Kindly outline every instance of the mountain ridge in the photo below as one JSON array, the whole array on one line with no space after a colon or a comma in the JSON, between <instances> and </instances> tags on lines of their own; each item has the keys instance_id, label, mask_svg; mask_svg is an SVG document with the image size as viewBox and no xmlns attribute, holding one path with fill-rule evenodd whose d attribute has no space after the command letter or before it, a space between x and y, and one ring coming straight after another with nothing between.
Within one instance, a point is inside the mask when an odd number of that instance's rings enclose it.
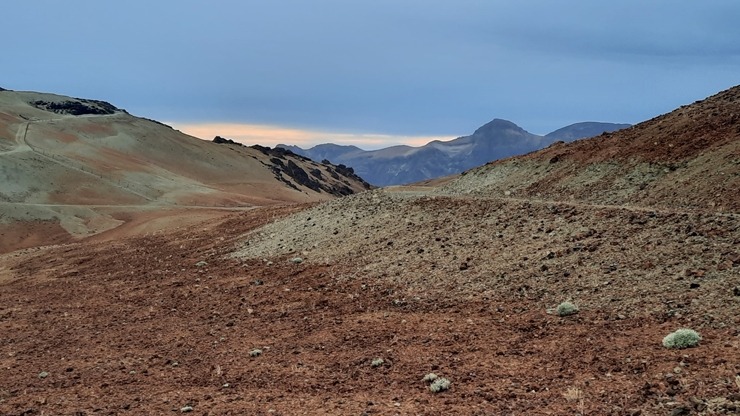
<instances>
[{"instance_id":1,"label":"mountain ridge","mask_svg":"<svg viewBox=\"0 0 740 416\"><path fill-rule=\"evenodd\" d=\"M308 149L282 144L278 146L315 160L325 160L352 167L362 178L377 186L396 185L415 182L456 174L491 161L541 149L559 140L571 140L591 136L595 130L599 134L631 126L626 124L587 122L569 125L543 136L533 134L509 120L495 118L476 129L472 134L447 141L434 140L422 146L415 147L402 145L367 151L354 146L344 146L331 143L320 144Z\"/></svg>"}]
</instances>

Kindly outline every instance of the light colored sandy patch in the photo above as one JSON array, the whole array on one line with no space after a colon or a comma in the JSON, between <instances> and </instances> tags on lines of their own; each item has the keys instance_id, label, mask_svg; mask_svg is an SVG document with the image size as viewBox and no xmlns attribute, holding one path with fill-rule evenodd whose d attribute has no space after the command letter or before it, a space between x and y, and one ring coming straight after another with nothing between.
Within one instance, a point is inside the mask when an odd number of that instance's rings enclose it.
<instances>
[{"instance_id":1,"label":"light colored sandy patch","mask_svg":"<svg viewBox=\"0 0 740 416\"><path fill-rule=\"evenodd\" d=\"M65 229L70 235L76 238L85 237L109 230L119 226L124 222L103 214L95 210L83 207L64 207L59 209L59 219L61 227Z\"/></svg>"}]
</instances>

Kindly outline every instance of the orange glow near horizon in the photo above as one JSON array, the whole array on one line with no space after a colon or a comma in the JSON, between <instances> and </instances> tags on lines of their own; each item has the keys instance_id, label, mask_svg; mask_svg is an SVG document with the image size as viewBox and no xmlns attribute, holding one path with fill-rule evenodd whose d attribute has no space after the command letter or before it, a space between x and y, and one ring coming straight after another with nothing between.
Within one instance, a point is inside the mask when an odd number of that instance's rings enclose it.
<instances>
[{"instance_id":1,"label":"orange glow near horizon","mask_svg":"<svg viewBox=\"0 0 740 416\"><path fill-rule=\"evenodd\" d=\"M216 135L249 145L256 144L273 147L279 144L296 145L306 149L318 144L331 143L342 145L354 145L365 150L372 150L401 144L412 146L421 146L433 140L450 140L456 138L452 136L412 136L326 132L270 125L238 123L185 123L169 122L168 124L184 133L206 140L212 140Z\"/></svg>"}]
</instances>

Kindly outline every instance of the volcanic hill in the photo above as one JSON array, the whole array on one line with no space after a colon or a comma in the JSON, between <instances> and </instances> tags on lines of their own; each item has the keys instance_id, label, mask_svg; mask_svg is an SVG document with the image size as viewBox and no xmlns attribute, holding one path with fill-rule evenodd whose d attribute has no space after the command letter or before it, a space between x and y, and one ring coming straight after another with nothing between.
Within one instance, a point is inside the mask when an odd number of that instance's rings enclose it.
<instances>
[{"instance_id":1,"label":"volcanic hill","mask_svg":"<svg viewBox=\"0 0 740 416\"><path fill-rule=\"evenodd\" d=\"M0 91L0 221L1 251L47 242L67 241L72 237L91 236L131 221L131 215L146 212L189 209L195 216L203 214L205 209L237 208L286 203L319 201L368 189L369 185L345 168L317 163L284 150L211 143L184 134L158 122L134 116L106 102L30 92Z\"/></svg>"}]
</instances>

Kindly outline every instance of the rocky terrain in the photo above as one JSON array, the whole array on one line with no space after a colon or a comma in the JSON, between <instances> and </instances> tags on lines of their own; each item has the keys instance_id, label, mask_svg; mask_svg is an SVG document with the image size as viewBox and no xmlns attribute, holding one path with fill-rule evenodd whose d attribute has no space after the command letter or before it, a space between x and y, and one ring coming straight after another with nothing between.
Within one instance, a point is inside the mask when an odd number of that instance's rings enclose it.
<instances>
[{"instance_id":1,"label":"rocky terrain","mask_svg":"<svg viewBox=\"0 0 740 416\"><path fill-rule=\"evenodd\" d=\"M431 183L377 189L323 202L263 207L177 224L175 215L166 229L128 234L120 227L114 239L104 234L69 244L32 248L0 255L0 331L7 335L0 339L0 415L165 414L237 415L416 414L525 415L736 415L740 410L740 222L736 181L738 87L612 135L554 146L532 154L489 164L457 177ZM662 338L681 327L696 330L702 338L693 348L668 349ZM450 381L448 389L434 393L425 379L431 372ZM652 164L669 171L656 176L629 176ZM557 308L564 300L575 304L578 313L560 316Z\"/></svg>"},{"instance_id":2,"label":"rocky terrain","mask_svg":"<svg viewBox=\"0 0 740 416\"><path fill-rule=\"evenodd\" d=\"M31 92L0 91L0 252L46 243L51 243L86 237L110 230L129 222L132 215L153 210L173 210L179 213L184 209L233 209L275 204L318 201L369 189L369 185L344 167L318 163L290 153L225 144L210 143L184 134L158 122L133 116L107 102Z\"/></svg>"},{"instance_id":3,"label":"rocky terrain","mask_svg":"<svg viewBox=\"0 0 740 416\"><path fill-rule=\"evenodd\" d=\"M456 174L498 159L519 155L541 149L557 141L569 141L593 136L622 129L631 125L625 124L586 122L570 125L543 136L531 134L510 121L495 119L477 129L472 135L460 137L450 141L433 141L421 147L403 146L395 146L377 150L366 151L354 146L344 146L333 144L321 144L308 149L303 149L297 146L277 145L295 153L309 157L314 160L323 160L352 167L358 174L373 185L382 186L405 184Z\"/></svg>"}]
</instances>

